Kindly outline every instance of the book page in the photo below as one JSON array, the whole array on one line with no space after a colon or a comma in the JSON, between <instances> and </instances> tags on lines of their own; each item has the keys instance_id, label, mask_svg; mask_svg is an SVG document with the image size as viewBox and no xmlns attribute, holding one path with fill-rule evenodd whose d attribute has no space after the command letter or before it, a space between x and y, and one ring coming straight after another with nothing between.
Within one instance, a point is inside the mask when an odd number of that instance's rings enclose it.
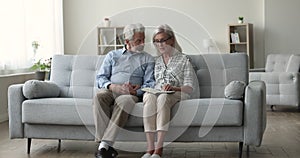
<instances>
[{"instance_id":1,"label":"book page","mask_svg":"<svg viewBox=\"0 0 300 158\"><path fill-rule=\"evenodd\" d=\"M162 91L160 90L147 87L148 88L143 88L140 90L154 94L171 94L176 92L174 91Z\"/></svg>"}]
</instances>

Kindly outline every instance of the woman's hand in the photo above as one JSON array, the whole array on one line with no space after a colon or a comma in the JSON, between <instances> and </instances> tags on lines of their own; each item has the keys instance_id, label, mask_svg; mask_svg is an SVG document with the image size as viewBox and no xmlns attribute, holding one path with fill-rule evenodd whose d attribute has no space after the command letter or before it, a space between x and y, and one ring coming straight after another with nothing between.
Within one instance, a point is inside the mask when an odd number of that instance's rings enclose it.
<instances>
[{"instance_id":1,"label":"woman's hand","mask_svg":"<svg viewBox=\"0 0 300 158\"><path fill-rule=\"evenodd\" d=\"M172 91L173 89L173 88L170 84L166 84L162 86L162 90L165 91Z\"/></svg>"},{"instance_id":2,"label":"woman's hand","mask_svg":"<svg viewBox=\"0 0 300 158\"><path fill-rule=\"evenodd\" d=\"M172 86L169 84L164 84L166 85L162 86L162 90L167 91L181 91L189 94L193 92L193 88L189 86L185 86L179 87Z\"/></svg>"}]
</instances>

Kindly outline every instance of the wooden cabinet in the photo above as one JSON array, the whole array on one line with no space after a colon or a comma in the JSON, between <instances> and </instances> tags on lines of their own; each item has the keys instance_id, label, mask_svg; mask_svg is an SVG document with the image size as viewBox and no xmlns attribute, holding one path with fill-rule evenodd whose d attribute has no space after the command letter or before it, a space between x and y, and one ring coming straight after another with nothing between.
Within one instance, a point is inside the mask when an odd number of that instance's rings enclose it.
<instances>
[{"instance_id":1,"label":"wooden cabinet","mask_svg":"<svg viewBox=\"0 0 300 158\"><path fill-rule=\"evenodd\" d=\"M249 23L246 23L242 24L230 24L228 25L229 51L231 53L241 53L243 52L248 54L249 60L249 64L250 68L253 68L254 67L253 58L254 53L253 52L253 24Z\"/></svg>"},{"instance_id":2,"label":"wooden cabinet","mask_svg":"<svg viewBox=\"0 0 300 158\"><path fill-rule=\"evenodd\" d=\"M107 54L109 51L119 49L124 47L124 43L123 32L124 27L97 27L97 34L98 38L97 42L98 52L99 55Z\"/></svg>"}]
</instances>

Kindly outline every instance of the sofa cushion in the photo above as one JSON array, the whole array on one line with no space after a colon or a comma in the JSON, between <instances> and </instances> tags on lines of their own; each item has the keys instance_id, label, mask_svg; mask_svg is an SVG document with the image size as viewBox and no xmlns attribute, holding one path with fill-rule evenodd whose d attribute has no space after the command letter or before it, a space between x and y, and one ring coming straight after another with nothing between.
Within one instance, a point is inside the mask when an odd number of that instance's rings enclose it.
<instances>
[{"instance_id":1,"label":"sofa cushion","mask_svg":"<svg viewBox=\"0 0 300 158\"><path fill-rule=\"evenodd\" d=\"M171 125L174 126L238 126L242 125L243 102L239 100L232 100L221 98L215 98L213 99L194 99L182 101L173 107L171 113ZM71 125L84 125L93 126L94 124L92 101L91 99L67 98L46 98L42 99L24 100L22 107L22 123L41 124ZM143 127L143 120L142 116L143 112L143 103L137 103L130 116L127 123L126 127Z\"/></svg>"},{"instance_id":2,"label":"sofa cushion","mask_svg":"<svg viewBox=\"0 0 300 158\"><path fill-rule=\"evenodd\" d=\"M173 107L171 116L173 116L171 123L172 126L188 126L186 125L195 126L241 126L243 121L243 102L240 100L233 100L222 98L210 98L204 99L194 99L186 100L182 101Z\"/></svg>"},{"instance_id":3,"label":"sofa cushion","mask_svg":"<svg viewBox=\"0 0 300 158\"><path fill-rule=\"evenodd\" d=\"M94 125L92 103L92 99L68 98L44 98L40 99L33 99L24 101L22 105L22 122L25 123L46 124L69 125Z\"/></svg>"},{"instance_id":4,"label":"sofa cushion","mask_svg":"<svg viewBox=\"0 0 300 158\"><path fill-rule=\"evenodd\" d=\"M242 99L244 94L244 90L246 85L244 82L240 81L232 81L225 87L224 92L224 94L226 98L231 99Z\"/></svg>"},{"instance_id":5,"label":"sofa cushion","mask_svg":"<svg viewBox=\"0 0 300 158\"><path fill-rule=\"evenodd\" d=\"M248 59L247 54L243 53L231 53L230 55L227 53L221 53L219 54L209 54L193 55L189 55L191 62L194 66L198 79L199 86L200 92L200 98L224 98L224 89L227 84L231 81L238 80L243 82L248 83Z\"/></svg>"},{"instance_id":6,"label":"sofa cushion","mask_svg":"<svg viewBox=\"0 0 300 158\"><path fill-rule=\"evenodd\" d=\"M68 125L94 125L92 101L91 99L73 98L45 98L39 99L27 100L23 102L22 109L22 123L39 124L45 124ZM127 126L138 127L143 126L143 121L142 117L143 109L143 102L137 103L130 116L128 121Z\"/></svg>"},{"instance_id":7,"label":"sofa cushion","mask_svg":"<svg viewBox=\"0 0 300 158\"><path fill-rule=\"evenodd\" d=\"M83 98L92 99L98 90L98 86L95 81L97 72L100 68L105 57L105 55L96 55L98 56L92 55L55 55L52 60L51 75L50 80L55 82L59 86L61 90L60 97Z\"/></svg>"},{"instance_id":8,"label":"sofa cushion","mask_svg":"<svg viewBox=\"0 0 300 158\"><path fill-rule=\"evenodd\" d=\"M59 96L60 92L60 88L53 82L42 81L36 80L29 80L25 82L23 88L23 94L26 98L30 99L37 98L51 97L55 97Z\"/></svg>"},{"instance_id":9,"label":"sofa cushion","mask_svg":"<svg viewBox=\"0 0 300 158\"><path fill-rule=\"evenodd\" d=\"M45 98L39 99L27 100L23 102L22 109L22 123L41 124L46 124L69 125L94 125L93 111L92 104L92 99L72 98ZM143 126L142 114L143 110L143 103L141 102L136 104L136 105L132 112L132 116L130 116L127 125L128 126L138 127Z\"/></svg>"},{"instance_id":10,"label":"sofa cushion","mask_svg":"<svg viewBox=\"0 0 300 158\"><path fill-rule=\"evenodd\" d=\"M300 60L300 55L298 54L270 54L267 56L266 65L266 72L299 72Z\"/></svg>"},{"instance_id":11,"label":"sofa cushion","mask_svg":"<svg viewBox=\"0 0 300 158\"><path fill-rule=\"evenodd\" d=\"M181 126L179 127L186 126L241 126L243 119L243 102L240 100L231 100L223 98L212 98L214 99L208 98L210 99L195 99L185 100L178 103L172 108L171 113L172 118L170 122L171 126ZM134 127L132 126L143 126L142 112L143 112L143 103L138 103L133 110L126 126Z\"/></svg>"}]
</instances>

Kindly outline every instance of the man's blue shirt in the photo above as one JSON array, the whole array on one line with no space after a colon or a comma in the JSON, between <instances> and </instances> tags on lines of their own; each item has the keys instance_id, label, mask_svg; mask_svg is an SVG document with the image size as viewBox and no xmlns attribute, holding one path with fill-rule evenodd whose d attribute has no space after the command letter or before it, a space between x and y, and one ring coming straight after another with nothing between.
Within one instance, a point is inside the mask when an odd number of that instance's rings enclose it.
<instances>
[{"instance_id":1,"label":"man's blue shirt","mask_svg":"<svg viewBox=\"0 0 300 158\"><path fill-rule=\"evenodd\" d=\"M112 83L115 84L122 84L128 82L134 85L139 85L142 87L137 90L137 96L142 96L144 91L141 91L141 88L148 87L154 87L155 83L154 76L154 58L149 54L145 52L134 53L130 52L125 49L119 49L110 52L107 54L99 71L96 78L97 80L98 88L107 88L108 85Z\"/></svg>"}]
</instances>

